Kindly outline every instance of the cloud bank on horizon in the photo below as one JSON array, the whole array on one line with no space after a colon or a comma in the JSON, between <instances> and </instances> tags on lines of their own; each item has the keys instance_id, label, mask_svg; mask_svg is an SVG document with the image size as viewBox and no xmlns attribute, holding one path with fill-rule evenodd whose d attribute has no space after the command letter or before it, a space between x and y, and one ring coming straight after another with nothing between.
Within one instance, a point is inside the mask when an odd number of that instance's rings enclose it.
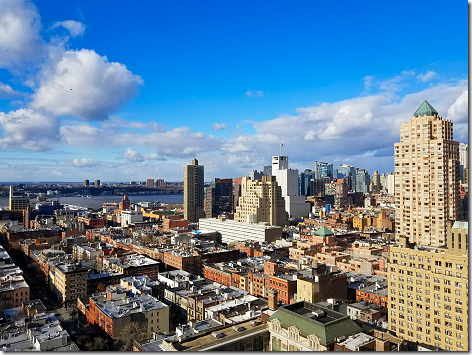
<instances>
[{"instance_id":1,"label":"cloud bank on horizon","mask_svg":"<svg viewBox=\"0 0 472 355\"><path fill-rule=\"evenodd\" d=\"M181 180L183 166L196 156L205 167L207 178L243 176L253 169L261 170L264 165L270 164L270 157L278 152L279 143L284 142L284 153L290 156L291 167L300 169L313 168L315 160L332 162L335 166L346 163L370 170L393 171L393 143L399 140L399 126L408 120L419 105L427 99L443 117L454 121L454 139L464 142L468 141L468 83L466 79L452 79L440 82L434 80L440 75L430 70L424 72L406 71L387 79L379 79L367 73L363 79L365 91L359 96L335 102L323 102L304 107L288 107L293 113L259 121L245 120L254 131L250 133L235 129L222 120L208 124L216 132L231 132L227 137L203 133L198 124L193 127L178 126L168 127L158 122L122 118L118 115L125 105L138 97L146 85L141 76L133 73L122 63L112 62L92 49L69 49L70 38L84 36L86 24L71 20L56 21L46 32L54 34L48 39L42 34L43 26L36 5L29 1L5 0L0 3L0 69L8 71L20 88L14 88L8 83L0 83L0 99L16 100L19 109L0 113L0 146L3 152L0 163L4 168L3 181L50 180L79 181L86 176L99 178L103 181L130 180L142 180L149 176L165 178L170 181ZM46 154L54 166L38 162L21 165L19 160L13 157L13 153L20 154L26 159L30 154ZM250 89L245 92L246 97L263 98L271 92ZM402 89L413 83L425 85L419 91L401 95ZM112 151L112 155L103 154L105 148ZM53 158L61 152L66 152L59 158Z\"/></svg>"}]
</instances>

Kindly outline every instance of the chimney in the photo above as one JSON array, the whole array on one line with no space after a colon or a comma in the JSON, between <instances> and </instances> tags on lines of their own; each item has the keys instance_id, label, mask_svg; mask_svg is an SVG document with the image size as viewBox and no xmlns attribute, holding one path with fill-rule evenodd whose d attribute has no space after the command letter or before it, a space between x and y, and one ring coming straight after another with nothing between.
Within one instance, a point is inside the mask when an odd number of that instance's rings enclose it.
<instances>
[{"instance_id":1,"label":"chimney","mask_svg":"<svg viewBox=\"0 0 472 355\"><path fill-rule=\"evenodd\" d=\"M267 292L268 301L268 305L270 310L277 310L278 306L278 291L274 289L269 289Z\"/></svg>"}]
</instances>

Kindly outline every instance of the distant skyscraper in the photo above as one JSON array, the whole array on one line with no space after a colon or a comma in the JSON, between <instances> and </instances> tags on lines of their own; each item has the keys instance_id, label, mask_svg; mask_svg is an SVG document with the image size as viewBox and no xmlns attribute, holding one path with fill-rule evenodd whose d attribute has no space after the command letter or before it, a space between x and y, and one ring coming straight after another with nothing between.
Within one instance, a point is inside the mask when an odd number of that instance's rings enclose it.
<instances>
[{"instance_id":1,"label":"distant skyscraper","mask_svg":"<svg viewBox=\"0 0 472 355\"><path fill-rule=\"evenodd\" d=\"M272 174L272 166L270 165L268 166L264 166L264 167L263 171L265 176L271 176Z\"/></svg>"},{"instance_id":2,"label":"distant skyscraper","mask_svg":"<svg viewBox=\"0 0 472 355\"><path fill-rule=\"evenodd\" d=\"M357 169L356 172L356 192L368 193L368 188L370 184L370 176L366 170L362 169Z\"/></svg>"},{"instance_id":3,"label":"distant skyscraper","mask_svg":"<svg viewBox=\"0 0 472 355\"><path fill-rule=\"evenodd\" d=\"M240 178L234 178L233 191L233 211L235 210L239 203L239 198L241 195L241 185L242 177L238 177Z\"/></svg>"},{"instance_id":4,"label":"distant skyscraper","mask_svg":"<svg viewBox=\"0 0 472 355\"><path fill-rule=\"evenodd\" d=\"M310 184L310 188L311 196L320 197L324 197L325 195L325 185L330 182L331 182L331 178L329 177L322 177L324 178L311 179Z\"/></svg>"},{"instance_id":5,"label":"distant skyscraper","mask_svg":"<svg viewBox=\"0 0 472 355\"><path fill-rule=\"evenodd\" d=\"M191 164L184 167L184 218L193 223L197 223L199 219L204 217L204 166L198 164L198 160L194 159Z\"/></svg>"},{"instance_id":6,"label":"distant skyscraper","mask_svg":"<svg viewBox=\"0 0 472 355\"><path fill-rule=\"evenodd\" d=\"M156 179L155 183L155 187L165 187L166 184L164 179Z\"/></svg>"},{"instance_id":7,"label":"distant skyscraper","mask_svg":"<svg viewBox=\"0 0 472 355\"><path fill-rule=\"evenodd\" d=\"M253 180L261 180L262 176L264 175L263 172L255 170L252 170L252 171L248 173L248 177L252 178L250 179Z\"/></svg>"},{"instance_id":8,"label":"distant skyscraper","mask_svg":"<svg viewBox=\"0 0 472 355\"><path fill-rule=\"evenodd\" d=\"M305 196L300 196L299 192L298 169L288 169L288 157L280 155L272 157L272 173L282 190L282 196L285 200L286 210L290 218L294 217L303 217L308 216L310 209L310 205L306 201Z\"/></svg>"},{"instance_id":9,"label":"distant skyscraper","mask_svg":"<svg viewBox=\"0 0 472 355\"><path fill-rule=\"evenodd\" d=\"M393 173L387 173L387 193L390 194L394 194L395 192L395 174Z\"/></svg>"},{"instance_id":10,"label":"distant skyscraper","mask_svg":"<svg viewBox=\"0 0 472 355\"><path fill-rule=\"evenodd\" d=\"M378 171L374 171L373 176L372 174L372 179L370 192L373 193L379 193L381 188L380 180L380 176L378 173Z\"/></svg>"},{"instance_id":11,"label":"distant skyscraper","mask_svg":"<svg viewBox=\"0 0 472 355\"><path fill-rule=\"evenodd\" d=\"M87 179L85 179L83 185L85 186L89 186L89 180Z\"/></svg>"},{"instance_id":12,"label":"distant skyscraper","mask_svg":"<svg viewBox=\"0 0 472 355\"><path fill-rule=\"evenodd\" d=\"M310 183L314 176L314 170L308 169L307 168L304 172L300 172L299 175L299 194L302 196L311 196L312 194L311 189L311 185Z\"/></svg>"},{"instance_id":13,"label":"distant skyscraper","mask_svg":"<svg viewBox=\"0 0 472 355\"><path fill-rule=\"evenodd\" d=\"M224 213L231 213L233 209L233 179L224 179L214 178L210 183L206 191L205 202L205 206L206 218L217 217Z\"/></svg>"},{"instance_id":14,"label":"distant skyscraper","mask_svg":"<svg viewBox=\"0 0 472 355\"><path fill-rule=\"evenodd\" d=\"M146 187L150 188L154 188L155 186L155 184L154 179L150 178L146 180Z\"/></svg>"},{"instance_id":15,"label":"distant skyscraper","mask_svg":"<svg viewBox=\"0 0 472 355\"><path fill-rule=\"evenodd\" d=\"M334 175L333 168L333 164L324 162L319 162L321 163L317 163L317 178L326 177L334 178L333 177L333 173Z\"/></svg>"},{"instance_id":16,"label":"distant skyscraper","mask_svg":"<svg viewBox=\"0 0 472 355\"><path fill-rule=\"evenodd\" d=\"M12 210L21 210L28 209L29 207L29 203L30 201L28 197L25 193L23 189L15 188L13 187L15 186L10 186L9 201L9 209Z\"/></svg>"},{"instance_id":17,"label":"distant skyscraper","mask_svg":"<svg viewBox=\"0 0 472 355\"><path fill-rule=\"evenodd\" d=\"M241 178L241 195L239 198L239 204L234 215L234 221L249 222L255 223L260 222L266 222L272 225L285 226L287 222L287 214L285 210L285 202L283 197L281 188L276 181L275 176L263 176L261 180L252 180L247 177Z\"/></svg>"},{"instance_id":18,"label":"distant skyscraper","mask_svg":"<svg viewBox=\"0 0 472 355\"><path fill-rule=\"evenodd\" d=\"M98 180L95 180L95 187L99 187L100 185L100 180L96 179Z\"/></svg>"},{"instance_id":19,"label":"distant skyscraper","mask_svg":"<svg viewBox=\"0 0 472 355\"><path fill-rule=\"evenodd\" d=\"M435 246L443 246L446 241L446 220L457 220L459 213L459 143L453 140L452 122L439 116L437 111L425 100L409 121L401 125L400 136L400 143L394 143L395 175L395 209L396 219L395 228L397 237L402 235L408 237L411 242L419 244Z\"/></svg>"},{"instance_id":20,"label":"distant skyscraper","mask_svg":"<svg viewBox=\"0 0 472 355\"><path fill-rule=\"evenodd\" d=\"M468 144L464 143L459 143L459 174L460 174L459 178L463 183L465 179L464 173L464 169L468 169Z\"/></svg>"},{"instance_id":21,"label":"distant skyscraper","mask_svg":"<svg viewBox=\"0 0 472 355\"><path fill-rule=\"evenodd\" d=\"M344 164L340 164L337 170L337 178L345 178L347 182L349 190L354 190L355 188L355 167L350 165Z\"/></svg>"}]
</instances>

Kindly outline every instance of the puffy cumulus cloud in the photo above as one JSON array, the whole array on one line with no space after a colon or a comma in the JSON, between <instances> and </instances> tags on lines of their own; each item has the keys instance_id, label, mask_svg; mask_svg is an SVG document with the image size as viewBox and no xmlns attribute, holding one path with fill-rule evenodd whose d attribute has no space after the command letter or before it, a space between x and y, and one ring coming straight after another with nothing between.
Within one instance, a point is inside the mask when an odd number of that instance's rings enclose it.
<instances>
[{"instance_id":1,"label":"puffy cumulus cloud","mask_svg":"<svg viewBox=\"0 0 472 355\"><path fill-rule=\"evenodd\" d=\"M437 73L433 71L427 71L426 73L417 75L416 78L422 82L425 82L430 81L433 77L437 75Z\"/></svg>"},{"instance_id":2,"label":"puffy cumulus cloud","mask_svg":"<svg viewBox=\"0 0 472 355\"><path fill-rule=\"evenodd\" d=\"M139 91L139 86L143 84L141 77L133 74L122 64L108 61L106 57L98 55L95 51L83 49L78 51L64 51L58 55L51 57L48 63L40 73L40 86L34 95L30 106L35 109L45 110L59 116L68 116L77 117L85 121L102 120L107 119L109 115L117 111L128 100L136 96Z\"/></svg>"},{"instance_id":3,"label":"puffy cumulus cloud","mask_svg":"<svg viewBox=\"0 0 472 355\"><path fill-rule=\"evenodd\" d=\"M21 92L14 90L10 85L0 82L0 99L10 99L20 97L25 95Z\"/></svg>"},{"instance_id":4,"label":"puffy cumulus cloud","mask_svg":"<svg viewBox=\"0 0 472 355\"><path fill-rule=\"evenodd\" d=\"M60 133L63 138L65 144L73 146L87 146L92 147L107 146L110 141L111 135L107 134L102 130L98 128L91 125L85 124L70 124L68 125L64 125L60 127Z\"/></svg>"},{"instance_id":5,"label":"puffy cumulus cloud","mask_svg":"<svg viewBox=\"0 0 472 355\"><path fill-rule=\"evenodd\" d=\"M70 36L74 38L78 36L82 36L85 31L86 28L84 24L80 22L71 20L65 20L67 21L63 21L57 22L50 27L50 29L54 29L60 27L64 28L69 31L70 35Z\"/></svg>"},{"instance_id":6,"label":"puffy cumulus cloud","mask_svg":"<svg viewBox=\"0 0 472 355\"><path fill-rule=\"evenodd\" d=\"M45 115L41 113L28 109L21 109L7 113L0 112L0 126L1 130L0 145L3 149L20 149L40 151L43 150L49 150L57 146L62 143L59 128L59 119L55 117Z\"/></svg>"},{"instance_id":7,"label":"puffy cumulus cloud","mask_svg":"<svg viewBox=\"0 0 472 355\"><path fill-rule=\"evenodd\" d=\"M2 0L0 3L0 67L12 70L24 69L27 65L38 64L43 57L45 50L45 42L40 34L42 27L41 21L36 7L32 2L23 0Z\"/></svg>"},{"instance_id":8,"label":"puffy cumulus cloud","mask_svg":"<svg viewBox=\"0 0 472 355\"><path fill-rule=\"evenodd\" d=\"M145 159L141 153L136 151L131 148L128 148L126 152L123 155L124 158L129 162L143 162Z\"/></svg>"},{"instance_id":9,"label":"puffy cumulus cloud","mask_svg":"<svg viewBox=\"0 0 472 355\"><path fill-rule=\"evenodd\" d=\"M456 123L468 122L468 90L464 90L462 93L450 107L447 112L447 117Z\"/></svg>"},{"instance_id":10,"label":"puffy cumulus cloud","mask_svg":"<svg viewBox=\"0 0 472 355\"><path fill-rule=\"evenodd\" d=\"M84 158L80 159L74 159L72 162L74 166L79 167L93 167L98 165L97 161L93 159L89 158Z\"/></svg>"},{"instance_id":11,"label":"puffy cumulus cloud","mask_svg":"<svg viewBox=\"0 0 472 355\"><path fill-rule=\"evenodd\" d=\"M219 131L223 130L228 129L228 125L223 123L216 123L212 125L212 129L215 131Z\"/></svg>"}]
</instances>

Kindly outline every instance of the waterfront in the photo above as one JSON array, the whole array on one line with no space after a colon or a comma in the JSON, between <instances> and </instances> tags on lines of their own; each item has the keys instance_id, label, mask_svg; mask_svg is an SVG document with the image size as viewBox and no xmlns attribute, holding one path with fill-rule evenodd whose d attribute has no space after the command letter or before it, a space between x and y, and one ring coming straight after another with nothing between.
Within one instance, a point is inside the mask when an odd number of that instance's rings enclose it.
<instances>
[{"instance_id":1,"label":"waterfront","mask_svg":"<svg viewBox=\"0 0 472 355\"><path fill-rule=\"evenodd\" d=\"M98 209L102 207L103 203L108 202L120 202L123 198L123 196L111 195L113 196L101 196L81 197L73 196L75 197L52 197L48 199L49 201L58 200L63 204L69 204L84 207L88 207L94 209ZM129 198L132 203L158 201L165 204L183 204L183 195L130 195ZM2 198L0 201L0 207L8 208L8 198ZM35 199L31 199L31 203L34 203Z\"/></svg>"}]
</instances>

